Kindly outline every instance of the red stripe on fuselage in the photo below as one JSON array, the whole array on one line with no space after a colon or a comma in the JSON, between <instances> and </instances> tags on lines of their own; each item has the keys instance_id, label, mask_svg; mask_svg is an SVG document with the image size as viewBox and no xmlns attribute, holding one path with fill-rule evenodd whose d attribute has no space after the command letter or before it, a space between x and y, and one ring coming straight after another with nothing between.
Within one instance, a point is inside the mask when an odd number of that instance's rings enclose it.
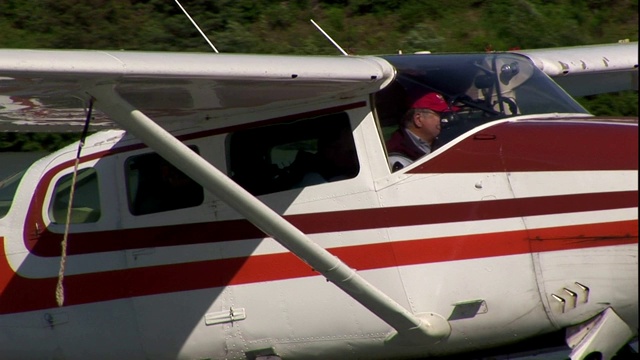
<instances>
[{"instance_id":1,"label":"red stripe on fuselage","mask_svg":"<svg viewBox=\"0 0 640 360\"><path fill-rule=\"evenodd\" d=\"M579 130L578 122L563 129L545 124L536 130L534 125L542 121L508 123L482 130L492 135L466 139L416 168L413 172L449 173L533 171L562 171L637 170L637 127L613 124L609 127L594 123L580 141L569 129ZM592 224L452 237L423 239L329 249L351 266L360 270L406 265L528 253L532 251L550 251L637 243L637 220ZM65 276L66 304L72 305L130 297L318 275L292 254L284 253L74 275ZM637 208L637 190L605 193L578 194L512 199L355 210L287 216L288 220L307 234L495 219L631 208ZM108 251L260 238L265 235L243 219L207 223L87 233L74 233L68 254L75 255ZM0 257L1 314L55 307L55 286L58 278L26 279L13 272L4 254ZM49 170L38 185L30 204L24 229L24 242L31 251L23 265L33 264L29 256L59 256L62 235L49 232L41 216L42 200L54 176L64 168L71 168L74 162L70 161ZM82 161L138 149L143 145L133 145L83 157ZM589 147L603 147L603 152L593 150ZM191 133L182 139L197 137ZM557 131L567 138L552 134ZM601 130L597 138L595 130Z\"/></svg>"},{"instance_id":2,"label":"red stripe on fuselage","mask_svg":"<svg viewBox=\"0 0 640 360\"><path fill-rule=\"evenodd\" d=\"M466 138L440 154L409 171L411 173L453 173L498 172L567 171L638 170L638 124L603 122L599 119L589 119L557 120L531 120L500 123L485 129L476 134Z\"/></svg>"},{"instance_id":3,"label":"red stripe on fuselage","mask_svg":"<svg viewBox=\"0 0 640 360\"><path fill-rule=\"evenodd\" d=\"M373 229L389 227L424 225L443 223L462 222L531 216L546 215L638 207L638 195L637 191L579 194L526 198L410 206L387 208L364 209L285 216L285 219L307 234ZM68 249L68 254L73 255L142 248L197 244L261 238L266 236L247 220L230 220L213 222L83 233L73 233L73 240ZM32 254L43 257L56 257L60 255L60 246L63 235L51 232L41 224L40 229L44 229L37 236L33 234L24 241Z\"/></svg>"},{"instance_id":4,"label":"red stripe on fuselage","mask_svg":"<svg viewBox=\"0 0 640 360\"><path fill-rule=\"evenodd\" d=\"M637 220L607 223L569 226L542 229L526 230L380 243L334 248L328 250L356 270L367 270L401 266L523 254L538 252L579 249L637 243L638 224ZM253 283L291 279L319 275L291 253L279 253L246 257L147 267L65 276L65 305L73 305L131 297ZM0 258L0 313L4 314L56 307L55 290L58 278L28 279L14 273L9 266L3 246Z\"/></svg>"}]
</instances>

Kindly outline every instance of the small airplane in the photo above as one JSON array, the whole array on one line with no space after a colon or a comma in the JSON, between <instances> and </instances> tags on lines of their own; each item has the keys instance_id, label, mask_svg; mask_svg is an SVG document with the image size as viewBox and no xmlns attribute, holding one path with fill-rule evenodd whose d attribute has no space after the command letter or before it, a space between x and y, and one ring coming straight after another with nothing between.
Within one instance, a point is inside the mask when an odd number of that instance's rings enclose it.
<instances>
[{"instance_id":1,"label":"small airplane","mask_svg":"<svg viewBox=\"0 0 640 360\"><path fill-rule=\"evenodd\" d=\"M474 358L543 353L547 349L566 348L571 359L610 359L634 352L628 347L638 333L638 119L593 116L571 97L638 88L638 42L576 47L459 54L401 54L382 56L302 56L114 51L0 49L0 131L83 131L82 139L39 160L0 183L0 353L3 359L351 359ZM460 110L444 119L438 149L394 173L388 163L386 142L412 98L435 90ZM346 130L348 140L333 151L336 168L325 180L308 185L301 181L327 139Z\"/></svg>"}]
</instances>

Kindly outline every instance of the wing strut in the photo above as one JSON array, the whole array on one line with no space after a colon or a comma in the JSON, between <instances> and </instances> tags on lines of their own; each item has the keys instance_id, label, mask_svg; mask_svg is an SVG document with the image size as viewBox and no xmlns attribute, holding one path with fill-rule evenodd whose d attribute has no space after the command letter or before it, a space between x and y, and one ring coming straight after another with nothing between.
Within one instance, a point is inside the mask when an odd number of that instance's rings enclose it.
<instances>
[{"instance_id":1,"label":"wing strut","mask_svg":"<svg viewBox=\"0 0 640 360\"><path fill-rule=\"evenodd\" d=\"M148 146L213 194L228 204L260 229L271 236L286 248L396 330L387 340L424 345L435 343L449 336L451 329L449 323L440 315L433 313L413 314L368 282L339 259L311 240L306 235L237 184L140 111L136 109L117 94L111 85L93 87L89 94L97 100L96 105L123 128L141 140Z\"/></svg>"}]
</instances>

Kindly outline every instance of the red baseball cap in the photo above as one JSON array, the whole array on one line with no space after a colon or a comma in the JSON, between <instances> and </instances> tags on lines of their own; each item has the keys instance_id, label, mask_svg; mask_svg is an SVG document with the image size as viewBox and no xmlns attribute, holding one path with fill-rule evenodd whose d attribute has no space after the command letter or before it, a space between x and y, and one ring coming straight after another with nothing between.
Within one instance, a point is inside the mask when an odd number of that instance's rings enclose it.
<instances>
[{"instance_id":1,"label":"red baseball cap","mask_svg":"<svg viewBox=\"0 0 640 360\"><path fill-rule=\"evenodd\" d=\"M412 104L411 108L419 108L432 110L440 113L445 112L455 112L460 110L460 108L453 106L449 106L442 95L434 92L431 92L424 95L418 99Z\"/></svg>"}]
</instances>

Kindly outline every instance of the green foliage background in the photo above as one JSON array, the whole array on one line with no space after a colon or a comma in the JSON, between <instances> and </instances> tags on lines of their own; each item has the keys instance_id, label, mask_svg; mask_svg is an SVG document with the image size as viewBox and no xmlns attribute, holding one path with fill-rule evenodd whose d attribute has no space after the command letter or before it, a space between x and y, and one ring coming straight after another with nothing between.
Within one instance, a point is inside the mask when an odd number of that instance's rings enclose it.
<instances>
[{"instance_id":1,"label":"green foliage background","mask_svg":"<svg viewBox=\"0 0 640 360\"><path fill-rule=\"evenodd\" d=\"M182 4L219 51L228 53L291 54L339 54L338 50L309 22L312 18L348 53L360 55L406 53L425 50L433 52L476 52L490 50L524 49L609 43L624 39L638 41L638 0L450 0L206 0L180 0ZM0 0L0 48L110 49L164 51L213 51L173 0ZM580 98L582 105L597 115L638 116L638 91L619 93ZM33 150L52 150L75 139L76 135L62 134L47 138L42 134L0 134L0 151Z\"/></svg>"}]
</instances>

